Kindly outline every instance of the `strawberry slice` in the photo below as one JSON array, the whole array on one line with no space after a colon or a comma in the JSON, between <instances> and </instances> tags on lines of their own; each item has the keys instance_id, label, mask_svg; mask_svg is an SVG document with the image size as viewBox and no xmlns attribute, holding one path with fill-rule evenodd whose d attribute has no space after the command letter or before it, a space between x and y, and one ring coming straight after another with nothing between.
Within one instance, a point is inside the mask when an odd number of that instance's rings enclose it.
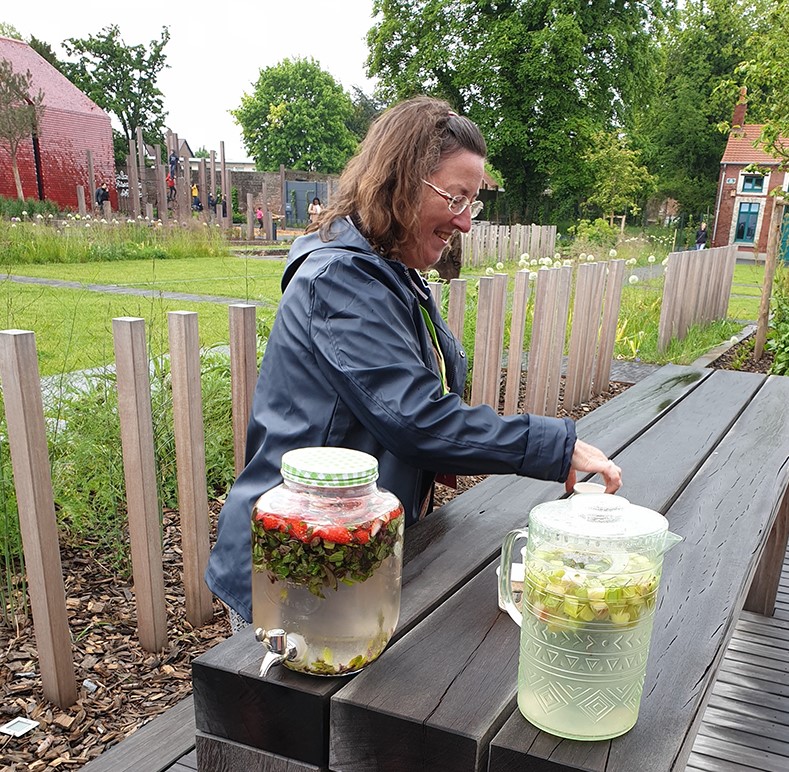
<instances>
[{"instance_id":1,"label":"strawberry slice","mask_svg":"<svg viewBox=\"0 0 789 772\"><path fill-rule=\"evenodd\" d=\"M315 528L314 535L321 537L324 541L339 544L349 544L351 540L351 534L345 527L339 526L320 526Z\"/></svg>"}]
</instances>

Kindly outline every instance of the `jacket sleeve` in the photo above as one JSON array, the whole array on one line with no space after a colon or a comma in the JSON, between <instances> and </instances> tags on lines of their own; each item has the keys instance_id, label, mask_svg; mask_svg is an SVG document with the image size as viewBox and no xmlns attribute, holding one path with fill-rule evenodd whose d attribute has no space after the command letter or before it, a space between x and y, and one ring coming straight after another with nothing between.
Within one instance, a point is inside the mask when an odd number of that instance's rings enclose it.
<instances>
[{"instance_id":1,"label":"jacket sleeve","mask_svg":"<svg viewBox=\"0 0 789 772\"><path fill-rule=\"evenodd\" d=\"M468 407L456 393L443 394L440 379L427 363L433 355L415 298L391 277L376 273L368 261L349 259L331 264L311 278L309 290L309 330L305 331L322 374L361 423L391 453L414 466L433 471L460 474L511 473L562 482L567 477L576 436L571 420L528 415L500 417L489 405Z\"/></svg>"}]
</instances>

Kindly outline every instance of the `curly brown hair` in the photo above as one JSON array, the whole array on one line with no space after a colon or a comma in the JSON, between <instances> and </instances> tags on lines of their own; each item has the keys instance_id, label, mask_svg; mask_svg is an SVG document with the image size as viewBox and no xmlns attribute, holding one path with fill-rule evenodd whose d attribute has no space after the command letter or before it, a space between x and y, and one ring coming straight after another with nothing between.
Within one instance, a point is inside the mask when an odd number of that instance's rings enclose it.
<instances>
[{"instance_id":1,"label":"curly brown hair","mask_svg":"<svg viewBox=\"0 0 789 772\"><path fill-rule=\"evenodd\" d=\"M347 165L340 178L338 196L322 212L317 222L308 227L308 231L319 230L323 241L331 240L331 225L337 219L352 216L360 230L376 250L398 260L410 237L418 232L420 204L424 186L422 180L430 177L443 159L463 151L469 151L483 158L487 155L486 143L478 127L470 119L455 114L447 102L425 96L418 96L394 105L376 118L354 156Z\"/></svg>"}]
</instances>

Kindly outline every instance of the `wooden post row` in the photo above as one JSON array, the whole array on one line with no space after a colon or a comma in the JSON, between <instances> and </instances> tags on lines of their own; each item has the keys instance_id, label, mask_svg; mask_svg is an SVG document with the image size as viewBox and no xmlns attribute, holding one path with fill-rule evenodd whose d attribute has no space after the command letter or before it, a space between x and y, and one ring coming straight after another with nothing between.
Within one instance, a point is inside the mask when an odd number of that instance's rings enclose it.
<instances>
[{"instance_id":1,"label":"wooden post row","mask_svg":"<svg viewBox=\"0 0 789 772\"><path fill-rule=\"evenodd\" d=\"M234 445L234 456L236 477L245 466L245 451L247 427L255 389L257 376L256 324L256 306L245 304L234 304L229 306L229 323L231 378L231 399Z\"/></svg>"},{"instance_id":2,"label":"wooden post row","mask_svg":"<svg viewBox=\"0 0 789 772\"><path fill-rule=\"evenodd\" d=\"M76 681L67 614L43 408L34 333L29 331L7 330L0 333L0 371L25 562L44 697L63 708L75 704L77 697Z\"/></svg>"},{"instance_id":3,"label":"wooden post row","mask_svg":"<svg viewBox=\"0 0 789 772\"><path fill-rule=\"evenodd\" d=\"M161 510L157 495L151 405L149 366L145 338L145 326L143 318L113 318L113 330L116 366L119 413L135 595L140 643L145 650L154 652L163 649L167 642L166 617L160 524Z\"/></svg>"},{"instance_id":4,"label":"wooden post row","mask_svg":"<svg viewBox=\"0 0 789 772\"><path fill-rule=\"evenodd\" d=\"M450 330L455 337L462 342L463 338L464 324L466 305L466 296L467 284L465 279L451 279L449 285L449 302L447 320Z\"/></svg>"},{"instance_id":5,"label":"wooden post row","mask_svg":"<svg viewBox=\"0 0 789 772\"><path fill-rule=\"evenodd\" d=\"M494 284L493 277L485 276L479 278L477 300L477 310L473 365L470 404L476 406L485 403L485 378L487 367L489 332L491 319L490 310L493 302Z\"/></svg>"},{"instance_id":6,"label":"wooden post row","mask_svg":"<svg viewBox=\"0 0 789 772\"><path fill-rule=\"evenodd\" d=\"M250 193L246 193L246 239L249 241L253 240L254 236L254 230L256 222L255 213L253 202L253 195Z\"/></svg>"},{"instance_id":7,"label":"wooden post row","mask_svg":"<svg viewBox=\"0 0 789 772\"><path fill-rule=\"evenodd\" d=\"M618 320L621 304L621 300L624 277L625 261L621 259L609 261L605 290L604 308L600 331L600 337L597 360L595 370L592 393L596 395L608 390L615 344Z\"/></svg>"},{"instance_id":8,"label":"wooden post row","mask_svg":"<svg viewBox=\"0 0 789 772\"><path fill-rule=\"evenodd\" d=\"M211 620L213 613L211 592L203 579L209 556L209 517L205 457L205 443L202 404L200 354L197 312L174 311L168 313L168 322L178 489L186 616L191 625L196 628Z\"/></svg>"}]
</instances>

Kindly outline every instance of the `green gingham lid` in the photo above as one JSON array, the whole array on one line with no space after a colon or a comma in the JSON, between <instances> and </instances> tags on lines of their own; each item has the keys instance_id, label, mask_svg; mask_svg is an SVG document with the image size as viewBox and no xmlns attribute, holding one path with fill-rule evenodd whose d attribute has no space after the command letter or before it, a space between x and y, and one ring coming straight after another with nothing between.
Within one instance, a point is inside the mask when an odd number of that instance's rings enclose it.
<instances>
[{"instance_id":1,"label":"green gingham lid","mask_svg":"<svg viewBox=\"0 0 789 772\"><path fill-rule=\"evenodd\" d=\"M374 482L378 477L378 463L376 458L366 453L345 448L333 447L309 447L288 451L283 455L281 463L281 473L283 478L289 481L317 487L349 487Z\"/></svg>"}]
</instances>

